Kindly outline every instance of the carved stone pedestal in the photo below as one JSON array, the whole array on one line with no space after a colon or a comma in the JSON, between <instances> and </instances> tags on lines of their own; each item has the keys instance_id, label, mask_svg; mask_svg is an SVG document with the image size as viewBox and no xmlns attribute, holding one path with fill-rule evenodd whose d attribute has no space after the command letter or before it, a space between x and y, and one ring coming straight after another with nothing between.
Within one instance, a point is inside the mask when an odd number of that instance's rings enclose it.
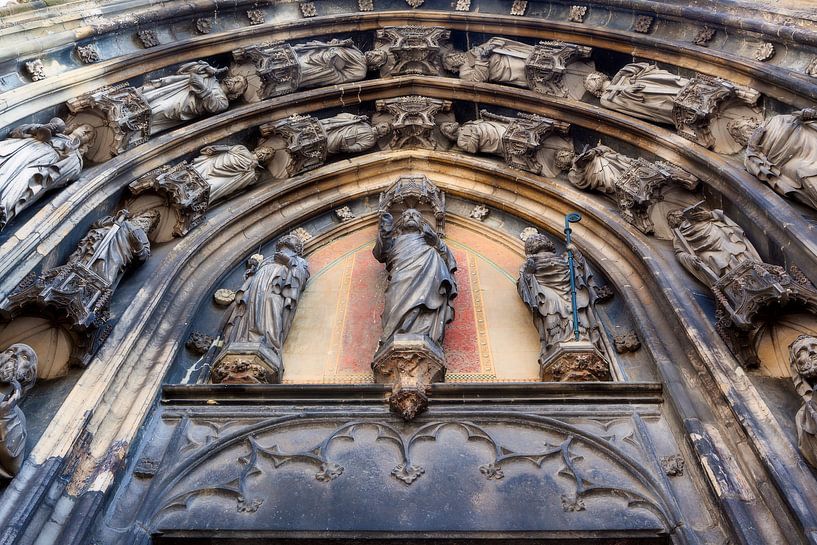
<instances>
[{"instance_id":1,"label":"carved stone pedestal","mask_svg":"<svg viewBox=\"0 0 817 545\"><path fill-rule=\"evenodd\" d=\"M736 355L748 366L753 367L760 363L756 351L756 341L764 326L764 315L791 304L817 314L817 290L805 276L794 268L791 275L781 267L764 263L745 261L718 281L713 290L717 301L718 331Z\"/></svg>"},{"instance_id":2,"label":"carved stone pedestal","mask_svg":"<svg viewBox=\"0 0 817 545\"><path fill-rule=\"evenodd\" d=\"M235 61L230 68L230 75L241 75L247 78L248 86L243 98L247 102L257 102L269 98L288 94L297 90L300 84L301 77L300 66L295 52L289 44L284 43L276 44L259 45L236 49L232 52Z\"/></svg>"},{"instance_id":3,"label":"carved stone pedestal","mask_svg":"<svg viewBox=\"0 0 817 545\"><path fill-rule=\"evenodd\" d=\"M283 373L283 366L280 356L261 343L232 343L224 348L216 358L211 370L211 382L219 384L273 384L280 383Z\"/></svg>"},{"instance_id":4,"label":"carved stone pedestal","mask_svg":"<svg viewBox=\"0 0 817 545\"><path fill-rule=\"evenodd\" d=\"M559 343L540 359L540 377L543 382L574 382L597 381L612 381L609 364L601 352L590 341L571 341Z\"/></svg>"},{"instance_id":5,"label":"carved stone pedestal","mask_svg":"<svg viewBox=\"0 0 817 545\"><path fill-rule=\"evenodd\" d=\"M556 41L544 41L537 45L526 61L526 76L531 89L544 94L552 94L554 86L559 87L568 65L574 62L589 59L593 48ZM563 96L567 96L566 91Z\"/></svg>"},{"instance_id":6,"label":"carved stone pedestal","mask_svg":"<svg viewBox=\"0 0 817 545\"><path fill-rule=\"evenodd\" d=\"M285 178L301 173L319 167L325 163L328 152L326 132L318 119L309 115L300 115L296 114L286 118L259 126L263 138L258 147L267 147L276 151L284 147L286 152ZM272 162L276 161L275 157Z\"/></svg>"},{"instance_id":7,"label":"carved stone pedestal","mask_svg":"<svg viewBox=\"0 0 817 545\"><path fill-rule=\"evenodd\" d=\"M208 208L210 188L206 181L186 161L172 167L164 166L147 173L129 185L130 192L135 196L153 192L164 199L166 208L171 209L175 212L175 220L169 237L160 232L161 228L157 229L151 238L160 241L174 237L181 237L185 235L194 227L203 221L204 215ZM137 213L142 211L130 206ZM159 223L164 226L165 221Z\"/></svg>"},{"instance_id":8,"label":"carved stone pedestal","mask_svg":"<svg viewBox=\"0 0 817 545\"><path fill-rule=\"evenodd\" d=\"M372 364L375 382L383 384L393 384L393 389L389 401L391 409L407 421L411 420L418 414L426 410L428 403L428 388L432 382L443 382L446 370L444 355L441 349L426 336L414 334L396 334L392 342L378 350Z\"/></svg>"},{"instance_id":9,"label":"carved stone pedestal","mask_svg":"<svg viewBox=\"0 0 817 545\"><path fill-rule=\"evenodd\" d=\"M149 105L140 92L126 83L102 88L81 95L65 102L72 114L67 120L68 127L87 123L95 128L96 134L85 156L87 160L96 163L102 163L127 150L149 140L151 125L151 111Z\"/></svg>"},{"instance_id":10,"label":"carved stone pedestal","mask_svg":"<svg viewBox=\"0 0 817 545\"><path fill-rule=\"evenodd\" d=\"M536 152L540 149L547 138L555 134L567 135L570 124L531 114L519 113L516 118L512 119L502 138L504 151L504 158L509 166L530 172L540 173L541 168L535 156ZM503 116L495 116L484 110L480 112L484 120Z\"/></svg>"},{"instance_id":11,"label":"carved stone pedestal","mask_svg":"<svg viewBox=\"0 0 817 545\"><path fill-rule=\"evenodd\" d=\"M645 234L652 234L654 230L654 224L650 217L652 207L663 199L664 190L668 189L677 184L690 191L695 189L699 181L696 177L679 168L664 162L652 163L641 158L637 158L631 167L620 177L615 186L615 198L622 216L629 222Z\"/></svg>"}]
</instances>

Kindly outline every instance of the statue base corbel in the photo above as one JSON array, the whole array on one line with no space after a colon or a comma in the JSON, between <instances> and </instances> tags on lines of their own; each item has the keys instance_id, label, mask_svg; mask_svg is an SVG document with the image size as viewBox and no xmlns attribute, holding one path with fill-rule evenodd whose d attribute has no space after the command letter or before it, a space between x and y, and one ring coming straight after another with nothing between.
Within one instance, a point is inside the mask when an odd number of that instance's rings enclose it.
<instances>
[{"instance_id":1,"label":"statue base corbel","mask_svg":"<svg viewBox=\"0 0 817 545\"><path fill-rule=\"evenodd\" d=\"M392 341L381 347L375 355L372 365L375 383L394 385L389 400L390 408L405 420L410 421L418 414L426 410L428 403L428 391L431 383L444 381L446 369L444 355L440 347L425 335L411 334L396 334Z\"/></svg>"},{"instance_id":2,"label":"statue base corbel","mask_svg":"<svg viewBox=\"0 0 817 545\"><path fill-rule=\"evenodd\" d=\"M283 371L283 366L280 356L274 351L262 343L242 343L236 342L228 345L220 352L212 366L211 381L216 384L276 384L281 382Z\"/></svg>"},{"instance_id":3,"label":"statue base corbel","mask_svg":"<svg viewBox=\"0 0 817 545\"><path fill-rule=\"evenodd\" d=\"M230 76L244 76L248 82L248 87L243 97L246 102L253 103L274 97L281 96L295 92L300 85L301 75L300 67L296 53L290 45L285 43L271 43L261 46L251 46L237 49L232 52L235 61L230 67Z\"/></svg>"},{"instance_id":4,"label":"statue base corbel","mask_svg":"<svg viewBox=\"0 0 817 545\"><path fill-rule=\"evenodd\" d=\"M748 367L756 367L760 362L756 351L758 335L762 332L764 325L764 315L771 309L780 309L792 304L817 314L817 289L800 271L793 267L791 275L780 266L751 261L745 261L725 275L712 287L717 303L717 330L738 358Z\"/></svg>"},{"instance_id":5,"label":"statue base corbel","mask_svg":"<svg viewBox=\"0 0 817 545\"><path fill-rule=\"evenodd\" d=\"M556 41L543 41L536 46L525 62L526 78L530 89L543 94L553 94L554 86L559 87L570 63L584 61L590 59L593 48ZM563 89L557 96L568 97L568 92Z\"/></svg>"},{"instance_id":6,"label":"statue base corbel","mask_svg":"<svg viewBox=\"0 0 817 545\"><path fill-rule=\"evenodd\" d=\"M570 341L559 343L540 358L540 377L543 382L577 382L612 381L609 362L593 343L588 341Z\"/></svg>"}]
</instances>

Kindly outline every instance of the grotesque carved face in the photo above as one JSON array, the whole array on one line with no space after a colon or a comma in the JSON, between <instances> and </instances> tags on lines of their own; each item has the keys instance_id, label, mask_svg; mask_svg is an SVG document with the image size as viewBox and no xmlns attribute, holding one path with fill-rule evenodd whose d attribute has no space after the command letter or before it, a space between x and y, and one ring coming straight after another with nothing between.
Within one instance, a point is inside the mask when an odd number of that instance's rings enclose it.
<instances>
[{"instance_id":1,"label":"grotesque carved face","mask_svg":"<svg viewBox=\"0 0 817 545\"><path fill-rule=\"evenodd\" d=\"M16 379L26 392L33 385L36 378L38 360L36 354L32 348L25 344L17 344L12 345L0 354L0 382L8 383Z\"/></svg>"},{"instance_id":2,"label":"grotesque carved face","mask_svg":"<svg viewBox=\"0 0 817 545\"><path fill-rule=\"evenodd\" d=\"M407 209L402 214L399 221L399 228L401 232L416 231L420 231L423 223L422 215L415 209Z\"/></svg>"},{"instance_id":3,"label":"grotesque carved face","mask_svg":"<svg viewBox=\"0 0 817 545\"><path fill-rule=\"evenodd\" d=\"M609 84L609 79L606 75L599 72L592 72L586 76L584 83L585 89L596 97L600 98L606 88Z\"/></svg>"},{"instance_id":4,"label":"grotesque carved face","mask_svg":"<svg viewBox=\"0 0 817 545\"><path fill-rule=\"evenodd\" d=\"M790 346L790 357L795 371L803 377L810 379L817 377L817 337L806 335L800 335Z\"/></svg>"},{"instance_id":5,"label":"grotesque carved face","mask_svg":"<svg viewBox=\"0 0 817 545\"><path fill-rule=\"evenodd\" d=\"M248 83L245 77L240 75L235 76L231 76L224 79L221 83L229 100L234 100L241 96L247 90Z\"/></svg>"}]
</instances>

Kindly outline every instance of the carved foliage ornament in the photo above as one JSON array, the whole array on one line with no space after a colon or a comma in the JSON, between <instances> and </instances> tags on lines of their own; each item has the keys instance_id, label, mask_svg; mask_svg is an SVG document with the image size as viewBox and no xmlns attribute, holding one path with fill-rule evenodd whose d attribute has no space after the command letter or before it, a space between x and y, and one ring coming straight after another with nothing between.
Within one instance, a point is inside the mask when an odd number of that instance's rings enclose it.
<instances>
[{"instance_id":1,"label":"carved foliage ornament","mask_svg":"<svg viewBox=\"0 0 817 545\"><path fill-rule=\"evenodd\" d=\"M570 9L569 14L569 20L572 22L581 23L583 22L588 9L587 6L572 5Z\"/></svg>"},{"instance_id":2,"label":"carved foliage ornament","mask_svg":"<svg viewBox=\"0 0 817 545\"><path fill-rule=\"evenodd\" d=\"M98 50L94 44L89 44L85 45L80 45L76 46L76 51L77 55L84 64L90 64L98 62L102 59L101 58Z\"/></svg>"},{"instance_id":3,"label":"carved foliage ornament","mask_svg":"<svg viewBox=\"0 0 817 545\"><path fill-rule=\"evenodd\" d=\"M510 14L514 16L524 16L527 10L528 4L528 0L514 0L510 10Z\"/></svg>"}]
</instances>

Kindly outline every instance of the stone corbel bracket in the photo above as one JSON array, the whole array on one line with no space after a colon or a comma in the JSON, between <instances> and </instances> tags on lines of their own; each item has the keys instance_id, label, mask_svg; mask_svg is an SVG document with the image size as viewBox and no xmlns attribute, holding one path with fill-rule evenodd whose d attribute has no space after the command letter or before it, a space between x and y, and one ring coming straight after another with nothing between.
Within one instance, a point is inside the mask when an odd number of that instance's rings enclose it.
<instances>
[{"instance_id":1,"label":"stone corbel bracket","mask_svg":"<svg viewBox=\"0 0 817 545\"><path fill-rule=\"evenodd\" d=\"M218 384L279 384L283 375L283 364L280 356L262 343L247 343L241 342L228 344L218 355L212 367L211 376L212 382Z\"/></svg>"},{"instance_id":2,"label":"stone corbel bracket","mask_svg":"<svg viewBox=\"0 0 817 545\"><path fill-rule=\"evenodd\" d=\"M555 41L541 41L534 49L525 62L526 77L531 90L550 95L554 91L542 83L560 84L569 64L590 58L592 51L591 47Z\"/></svg>"},{"instance_id":3,"label":"stone corbel bracket","mask_svg":"<svg viewBox=\"0 0 817 545\"><path fill-rule=\"evenodd\" d=\"M290 159L286 171L286 178L320 167L325 163L328 152L326 132L318 119L310 115L300 115L296 114L284 119L264 124L259 127L262 137L259 147L263 147L268 140L277 137L284 141Z\"/></svg>"},{"instance_id":4,"label":"stone corbel bracket","mask_svg":"<svg viewBox=\"0 0 817 545\"><path fill-rule=\"evenodd\" d=\"M419 147L432 150L440 148L440 142L433 134L437 124L437 115L451 111L452 101L420 96L405 96L379 100L375 102L380 119L376 118L372 121L376 123L387 120L392 130L392 136L389 145L390 149L396 149L412 147Z\"/></svg>"},{"instance_id":5,"label":"stone corbel bracket","mask_svg":"<svg viewBox=\"0 0 817 545\"><path fill-rule=\"evenodd\" d=\"M756 351L757 339L764 327L766 315L769 311L780 310L791 305L803 308L812 313L817 315L817 288L795 267L790 274L781 267L765 263L745 261L718 281L713 290L717 303L717 330L740 360L747 367L756 367L760 362Z\"/></svg>"},{"instance_id":6,"label":"stone corbel bracket","mask_svg":"<svg viewBox=\"0 0 817 545\"><path fill-rule=\"evenodd\" d=\"M508 128L502 137L504 152L504 159L509 166L539 174L539 169L536 165L535 153L541 148L547 138L555 134L566 136L570 128L570 124L534 114L519 113L516 118L506 118L483 110L479 113L483 119L489 119L511 120Z\"/></svg>"},{"instance_id":7,"label":"stone corbel bracket","mask_svg":"<svg viewBox=\"0 0 817 545\"><path fill-rule=\"evenodd\" d=\"M578 382L613 381L609 363L603 354L590 341L570 341L559 343L540 359L540 377L543 382Z\"/></svg>"},{"instance_id":8,"label":"stone corbel bracket","mask_svg":"<svg viewBox=\"0 0 817 545\"><path fill-rule=\"evenodd\" d=\"M449 48L450 30L438 27L406 26L388 27L376 31L375 49L383 51L391 57L391 61L381 68L381 77L407 75L443 75L441 56L444 49Z\"/></svg>"},{"instance_id":9,"label":"stone corbel bracket","mask_svg":"<svg viewBox=\"0 0 817 545\"><path fill-rule=\"evenodd\" d=\"M424 175L409 176L400 176L385 192L380 194L378 208L380 213L388 212L396 217L408 208L413 208L419 211L426 220L434 219L435 229L440 236L445 236L445 193L440 189Z\"/></svg>"},{"instance_id":10,"label":"stone corbel bracket","mask_svg":"<svg viewBox=\"0 0 817 545\"><path fill-rule=\"evenodd\" d=\"M373 360L372 367L375 382L381 384L393 384L392 391L388 399L391 409L408 422L413 419L428 408L428 396L431 383L444 381L446 369L444 355L441 349L426 336L413 334L396 334L392 342L378 350Z\"/></svg>"}]
</instances>

